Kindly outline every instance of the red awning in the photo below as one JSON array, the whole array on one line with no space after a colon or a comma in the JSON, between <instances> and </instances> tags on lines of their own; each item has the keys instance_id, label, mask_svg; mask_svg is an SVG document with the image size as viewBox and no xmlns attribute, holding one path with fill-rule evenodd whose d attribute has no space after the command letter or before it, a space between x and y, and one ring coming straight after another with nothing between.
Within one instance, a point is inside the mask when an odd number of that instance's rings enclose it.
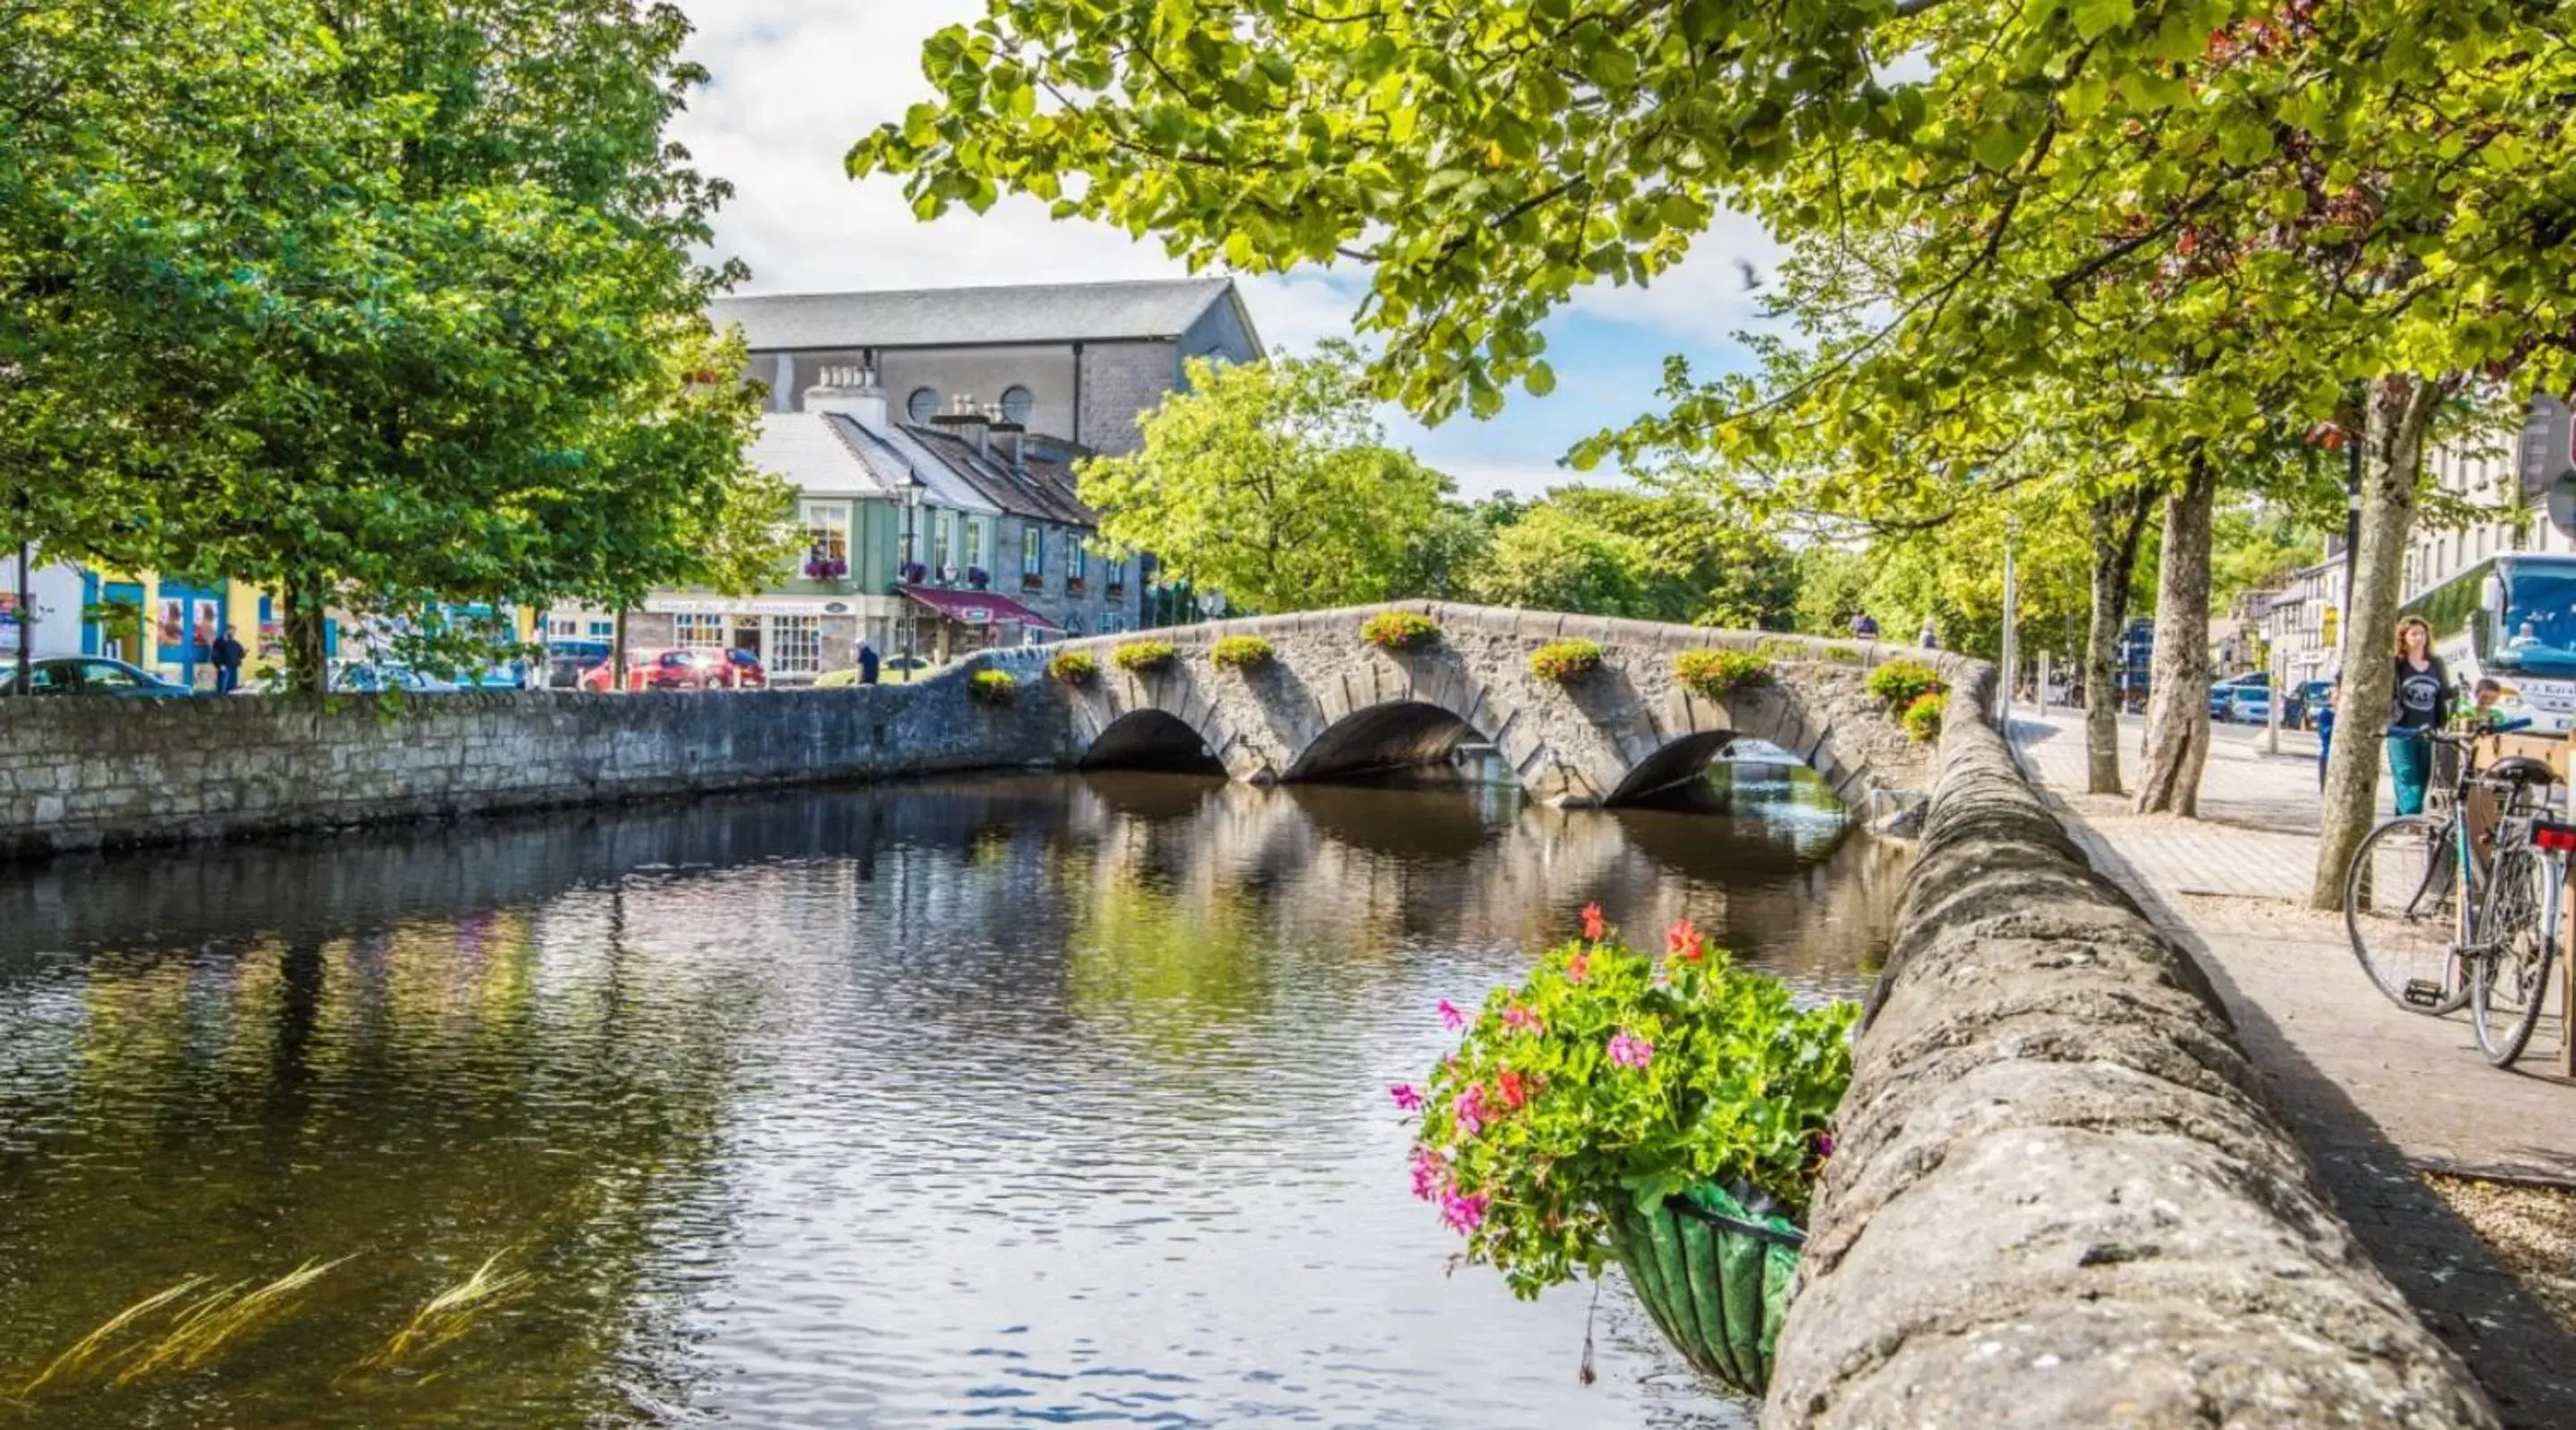
<instances>
[{"instance_id":1,"label":"red awning","mask_svg":"<svg viewBox=\"0 0 2576 1430\"><path fill-rule=\"evenodd\" d=\"M903 594L948 618L970 626L1017 623L1030 628L1061 632L1062 627L1016 601L991 592L934 588L907 584L901 587Z\"/></svg>"}]
</instances>

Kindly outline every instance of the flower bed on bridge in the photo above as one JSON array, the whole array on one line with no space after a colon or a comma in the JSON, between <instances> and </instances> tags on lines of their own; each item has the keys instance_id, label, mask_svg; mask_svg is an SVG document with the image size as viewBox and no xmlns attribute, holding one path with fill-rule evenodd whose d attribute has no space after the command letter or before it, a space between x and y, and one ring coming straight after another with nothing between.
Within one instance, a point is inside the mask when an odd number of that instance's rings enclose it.
<instances>
[{"instance_id":1,"label":"flower bed on bridge","mask_svg":"<svg viewBox=\"0 0 2576 1430\"><path fill-rule=\"evenodd\" d=\"M1046 671L1049 677L1065 685L1086 686L1091 684L1098 678L1099 666L1094 656L1084 651L1060 651L1049 660Z\"/></svg>"},{"instance_id":2,"label":"flower bed on bridge","mask_svg":"<svg viewBox=\"0 0 2576 1430\"><path fill-rule=\"evenodd\" d=\"M1390 652L1420 650L1436 643L1440 637L1440 627L1426 615L1409 611L1388 611L1372 616L1363 624L1360 635L1367 644Z\"/></svg>"},{"instance_id":3,"label":"flower bed on bridge","mask_svg":"<svg viewBox=\"0 0 2576 1430\"><path fill-rule=\"evenodd\" d=\"M1218 668L1244 673L1267 664L1274 658L1274 649L1267 639L1258 635L1243 634L1224 637L1215 642L1210 651L1211 663Z\"/></svg>"},{"instance_id":4,"label":"flower bed on bridge","mask_svg":"<svg viewBox=\"0 0 2576 1430\"><path fill-rule=\"evenodd\" d=\"M1847 1001L1802 1011L1780 981L1738 969L1685 921L1672 927L1661 959L1632 951L1606 927L1596 907L1586 909L1583 935L1548 952L1520 986L1494 989L1474 1018L1444 1001L1439 1014L1466 1038L1421 1087L1395 1087L1397 1105L1418 1114L1411 1168L1415 1195L1436 1203L1446 1224L1467 1237L1467 1260L1494 1266L1523 1298L1619 1262L1668 1339L1698 1368L1749 1392L1763 1388L1795 1263L1798 1227L1831 1145L1834 1115L1850 1076L1850 1032L1859 1010Z\"/></svg>"},{"instance_id":5,"label":"flower bed on bridge","mask_svg":"<svg viewBox=\"0 0 2576 1430\"><path fill-rule=\"evenodd\" d=\"M970 679L968 689L969 697L979 703L994 706L1008 705L1017 696L1019 682L1012 674L1001 670L985 669L976 672Z\"/></svg>"},{"instance_id":6,"label":"flower bed on bridge","mask_svg":"<svg viewBox=\"0 0 2576 1430\"><path fill-rule=\"evenodd\" d=\"M1541 646L1532 654L1529 664L1532 673L1543 679L1563 683L1571 683L1590 675L1599 669L1604 655L1601 645L1589 640L1560 640Z\"/></svg>"},{"instance_id":7,"label":"flower bed on bridge","mask_svg":"<svg viewBox=\"0 0 2576 1430\"><path fill-rule=\"evenodd\" d=\"M1762 683L1772 678L1771 662L1759 653L1712 649L1681 652L1673 660L1674 677L1691 691L1705 698L1718 699L1734 691Z\"/></svg>"},{"instance_id":8,"label":"flower bed on bridge","mask_svg":"<svg viewBox=\"0 0 2576 1430\"><path fill-rule=\"evenodd\" d=\"M1176 649L1170 641L1151 639L1122 643L1112 653L1112 661L1120 670L1139 674L1155 672L1170 667L1177 659Z\"/></svg>"}]
</instances>

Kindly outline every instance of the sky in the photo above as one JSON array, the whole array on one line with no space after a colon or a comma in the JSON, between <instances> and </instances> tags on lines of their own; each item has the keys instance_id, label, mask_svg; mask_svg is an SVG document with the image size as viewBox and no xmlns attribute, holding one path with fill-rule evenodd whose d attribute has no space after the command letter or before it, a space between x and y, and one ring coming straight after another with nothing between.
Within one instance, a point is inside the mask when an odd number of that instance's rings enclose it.
<instances>
[{"instance_id":1,"label":"sky","mask_svg":"<svg viewBox=\"0 0 2576 1430\"><path fill-rule=\"evenodd\" d=\"M931 94L917 61L921 41L936 28L980 16L983 0L680 0L698 30L689 54L714 76L674 130L705 171L733 182L738 194L717 218L717 249L750 265L742 294L1184 276L1187 270L1152 241L1137 243L1107 226L1050 220L1038 202L1008 197L982 216L959 212L927 225L914 219L895 178L847 179L840 161L854 139ZM1483 422L1461 415L1429 430L1393 408L1385 414L1391 439L1452 476L1471 497L1508 489L1527 497L1569 480L1604 480L1557 466L1575 441L1653 408L1665 356L1681 352L1701 371L1731 370L1745 361L1732 336L1753 314L1736 259L1767 269L1773 247L1755 224L1729 219L1706 235L1687 260L1648 289L1605 287L1582 294L1546 329L1559 386L1546 400L1515 391L1502 414ZM1272 353L1298 353L1331 336L1347 336L1364 280L1346 269L1240 279L1254 322Z\"/></svg>"}]
</instances>

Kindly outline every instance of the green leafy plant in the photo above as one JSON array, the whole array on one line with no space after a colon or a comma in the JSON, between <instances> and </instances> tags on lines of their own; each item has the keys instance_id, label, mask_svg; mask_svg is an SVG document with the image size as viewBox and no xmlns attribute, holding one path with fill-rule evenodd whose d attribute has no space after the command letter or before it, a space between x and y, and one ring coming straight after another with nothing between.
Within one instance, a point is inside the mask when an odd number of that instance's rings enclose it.
<instances>
[{"instance_id":1,"label":"green leafy plant","mask_svg":"<svg viewBox=\"0 0 2576 1430\"><path fill-rule=\"evenodd\" d=\"M1177 658L1175 648L1168 640L1150 639L1123 643L1112 652L1112 661L1119 669L1132 673L1148 673L1164 669L1172 665Z\"/></svg>"},{"instance_id":2,"label":"green leafy plant","mask_svg":"<svg viewBox=\"0 0 2576 1430\"><path fill-rule=\"evenodd\" d=\"M997 706L1009 704L1017 696L1019 681L1008 672L995 669L978 670L969 680L969 697L979 703Z\"/></svg>"},{"instance_id":3,"label":"green leafy plant","mask_svg":"<svg viewBox=\"0 0 2576 1430\"><path fill-rule=\"evenodd\" d=\"M1935 690L1921 694L1905 707L1902 720L1908 734L1917 741L1928 743L1938 739L1946 711L1947 693Z\"/></svg>"},{"instance_id":4,"label":"green leafy plant","mask_svg":"<svg viewBox=\"0 0 2576 1430\"><path fill-rule=\"evenodd\" d=\"M1087 651L1060 651L1051 658L1046 668L1048 676L1060 683L1076 686L1086 686L1094 682L1099 674L1099 666L1095 657Z\"/></svg>"},{"instance_id":5,"label":"green leafy plant","mask_svg":"<svg viewBox=\"0 0 2576 1430\"><path fill-rule=\"evenodd\" d=\"M1856 662L1862 657L1859 648L1846 644L1835 644L1827 647L1824 653L1828 659L1845 662Z\"/></svg>"},{"instance_id":6,"label":"green leafy plant","mask_svg":"<svg viewBox=\"0 0 2576 1430\"><path fill-rule=\"evenodd\" d=\"M1939 676L1930 666L1909 658L1900 658L1881 665L1869 676L1866 687L1869 695L1883 702L1890 711L1908 711L1923 695L1944 689Z\"/></svg>"},{"instance_id":7,"label":"green leafy plant","mask_svg":"<svg viewBox=\"0 0 2576 1430\"><path fill-rule=\"evenodd\" d=\"M1529 666L1533 674L1545 679L1561 683L1570 683L1588 676L1599 669L1603 658L1602 648L1595 642L1577 639L1552 642L1538 648L1531 656Z\"/></svg>"},{"instance_id":8,"label":"green leafy plant","mask_svg":"<svg viewBox=\"0 0 2576 1430\"><path fill-rule=\"evenodd\" d=\"M1210 660L1217 668L1245 672L1267 664L1275 657L1274 649L1267 639L1257 635L1244 634L1224 637L1215 642L1210 652Z\"/></svg>"},{"instance_id":9,"label":"green leafy plant","mask_svg":"<svg viewBox=\"0 0 2576 1430\"><path fill-rule=\"evenodd\" d=\"M1756 653L1766 659L1776 663L1809 660L1814 658L1813 652L1802 643L1792 640L1773 638L1760 641L1756 647Z\"/></svg>"},{"instance_id":10,"label":"green leafy plant","mask_svg":"<svg viewBox=\"0 0 2576 1430\"><path fill-rule=\"evenodd\" d=\"M1426 615L1409 611L1388 611L1372 616L1363 624L1360 634L1365 642L1385 651L1411 651L1425 648L1440 640L1440 628Z\"/></svg>"},{"instance_id":11,"label":"green leafy plant","mask_svg":"<svg viewBox=\"0 0 2576 1430\"><path fill-rule=\"evenodd\" d=\"M1689 690L1706 698L1719 698L1733 691L1765 682L1773 676L1769 659L1757 653L1727 650L1705 649L1683 652L1675 657L1673 663L1674 676Z\"/></svg>"},{"instance_id":12,"label":"green leafy plant","mask_svg":"<svg viewBox=\"0 0 2576 1430\"><path fill-rule=\"evenodd\" d=\"M1452 1028L1466 1028L1462 1046L1438 1065L1426 1086L1391 1089L1398 1106L1420 1114L1412 1154L1413 1190L1468 1240L1467 1258L1495 1267L1522 1297L1599 1269L1611 1255L1607 1208L1623 1202L1649 1208L1690 1188L1717 1184L1801 1218L1831 1144L1833 1117L1851 1075L1849 1035L1859 1009L1846 1001L1802 1011L1780 981L1736 968L1686 921L1671 927L1661 960L1631 950L1605 927L1597 906L1586 908L1583 935L1548 952L1520 986L1494 989L1472 1021L1444 1000L1438 1011Z\"/></svg>"}]
</instances>

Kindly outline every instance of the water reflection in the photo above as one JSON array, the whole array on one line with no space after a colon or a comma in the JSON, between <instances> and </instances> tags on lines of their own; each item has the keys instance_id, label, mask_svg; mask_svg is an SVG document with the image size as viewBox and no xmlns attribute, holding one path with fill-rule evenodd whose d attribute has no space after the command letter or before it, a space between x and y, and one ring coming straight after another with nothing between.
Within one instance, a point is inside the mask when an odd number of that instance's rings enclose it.
<instances>
[{"instance_id":1,"label":"water reflection","mask_svg":"<svg viewBox=\"0 0 2576 1430\"><path fill-rule=\"evenodd\" d=\"M1403 1191L1401 1126L1382 1096L1443 1048L1430 1005L1510 977L1589 900L1644 930L1684 913L1815 991L1852 991L1876 950L1898 869L1781 774L1737 770L1689 798L1762 801L1760 818L1548 812L1492 782L1261 791L1174 775L1051 776L930 784L43 866L0 874L0 1397L22 1391L92 1330L159 1290L211 1278L109 1336L15 1407L29 1424L354 1426L605 1424L914 1425L994 1418L1169 1424L1741 1425L1661 1348L1622 1291L1606 1297L1602 1384L1576 1386L1584 1296L1514 1304L1488 1273L1440 1274L1450 1241ZM164 1351L186 1308L318 1260L338 1263L189 1358Z\"/></svg>"}]
</instances>

